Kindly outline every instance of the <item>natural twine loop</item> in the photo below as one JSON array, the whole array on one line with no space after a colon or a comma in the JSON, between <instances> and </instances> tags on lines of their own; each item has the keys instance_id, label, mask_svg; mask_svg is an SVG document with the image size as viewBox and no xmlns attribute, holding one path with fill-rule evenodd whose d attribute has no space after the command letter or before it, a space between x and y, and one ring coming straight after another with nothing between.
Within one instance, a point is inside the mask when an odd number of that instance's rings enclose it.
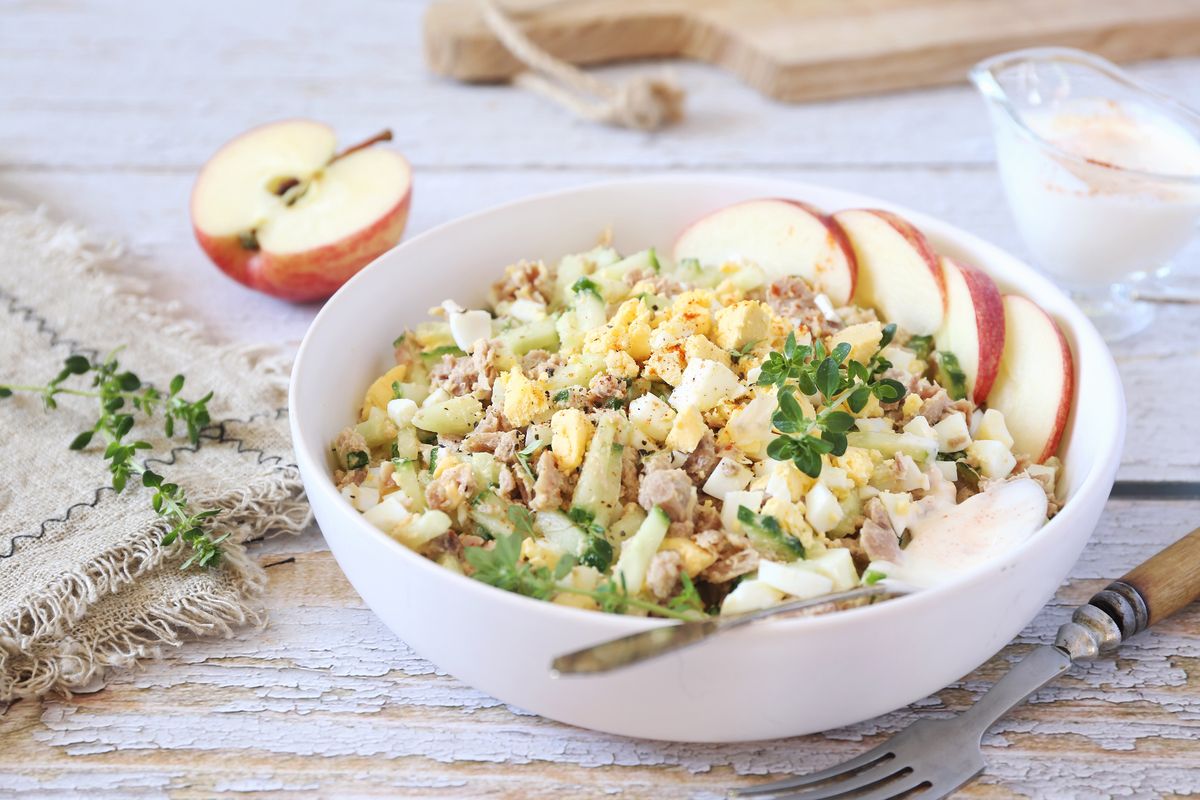
<instances>
[{"instance_id":1,"label":"natural twine loop","mask_svg":"<svg viewBox=\"0 0 1200 800\"><path fill-rule=\"evenodd\" d=\"M616 86L604 82L545 51L530 40L494 0L478 0L483 19L497 38L529 71L518 74L513 80L515 84L539 93L580 116L597 122L640 130L655 130L682 119L685 91L668 75L654 76L644 75L635 76Z\"/></svg>"}]
</instances>

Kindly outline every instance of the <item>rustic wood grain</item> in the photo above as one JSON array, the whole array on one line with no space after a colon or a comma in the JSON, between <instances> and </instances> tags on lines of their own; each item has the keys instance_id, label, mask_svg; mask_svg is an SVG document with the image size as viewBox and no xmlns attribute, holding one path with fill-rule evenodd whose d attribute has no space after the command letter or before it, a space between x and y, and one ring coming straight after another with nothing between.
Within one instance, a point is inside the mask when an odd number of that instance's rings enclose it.
<instances>
[{"instance_id":1,"label":"rustic wood grain","mask_svg":"<svg viewBox=\"0 0 1200 800\"><path fill-rule=\"evenodd\" d=\"M452 797L717 797L722 786L742 785L792 770L819 768L850 756L921 716L948 713L970 704L1031 646L1047 640L1072 609L1125 569L1171 541L1195 519L1195 504L1112 502L1094 541L1055 600L1008 649L963 680L908 709L825 735L754 744L688 745L630 740L559 725L506 706L438 672L395 639L361 603L314 532L298 540L269 542L260 560L274 564L267 601L272 621L265 631L243 631L231 640L191 643L140 671L124 673L101 693L71 699L16 703L0 721L0 785L19 798L86 789L98 797L206 796L242 792L386 795L400 793ZM1193 744L1200 719L1200 608L1193 607L1143 635L1115 658L1077 668L996 725L984 741L990 768L984 779L963 794L972 797L1143 797L1200 792L1200 755Z\"/></svg>"},{"instance_id":2,"label":"rustic wood grain","mask_svg":"<svg viewBox=\"0 0 1200 800\"><path fill-rule=\"evenodd\" d=\"M580 65L653 57L687 57L711 63L733 72L752 87L777 100L793 102L960 82L975 61L1006 50L1051 44L1084 48L1120 61L1151 57L1194 55L1200 51L1200 8L1188 0L1092 0L1086 3L1037 0L822 0L775 0L753 3L725 0L581 0L569 3L540 0L508 0L500 5L528 37L556 57ZM425 16L424 43L427 64L439 74L467 81L505 80L526 69L497 39L484 21L476 0L434 0Z\"/></svg>"},{"instance_id":3,"label":"rustic wood grain","mask_svg":"<svg viewBox=\"0 0 1200 800\"><path fill-rule=\"evenodd\" d=\"M194 172L219 143L252 124L284 116L309 115L334 123L346 142L390 124L417 171L411 232L531 192L653 171L720 171L781 176L867 192L935 214L1022 254L991 163L991 145L982 107L964 87L786 108L766 101L717 70L688 63L676 68L690 92L690 119L681 127L653 135L606 130L569 119L535 98L504 88L455 86L424 74L419 44L421 1L353 6L304 0L289 4L216 2L183 6L139 0L121 4L27 1L4 4L0 19L0 196L15 196L129 241L132 264L153 278L153 291L232 338L248 341L297 339L315 312L251 293L218 276L191 240L186 200ZM971 703L1022 651L1049 638L1074 605L1197 524L1200 504L1112 501L1096 536L1055 601L1008 649L962 681L913 707L824 736L749 745L701 746L634 741L569 728L521 713L438 672L384 629L343 579L317 532L264 544L258 556L270 567L269 628L166 652L162 661L118 676L103 692L73 699L19 702L0 717L0 797L426 796L449 797L718 797L720 788L794 770L819 768L854 754L920 715L945 713ZM989 772L963 794L972 797L1177 797L1200 794L1200 612L1192 606L1107 660L1073 672L997 725L986 741ZM1200 479L1200 418L1190 410L1200 385L1194 308L1164 308L1150 334L1116 350L1129 402L1130 430L1121 476L1130 479ZM1175 60L1139 66L1141 76L1200 104L1200 60ZM1194 267L1200 254L1196 244L1179 261Z\"/></svg>"}]
</instances>

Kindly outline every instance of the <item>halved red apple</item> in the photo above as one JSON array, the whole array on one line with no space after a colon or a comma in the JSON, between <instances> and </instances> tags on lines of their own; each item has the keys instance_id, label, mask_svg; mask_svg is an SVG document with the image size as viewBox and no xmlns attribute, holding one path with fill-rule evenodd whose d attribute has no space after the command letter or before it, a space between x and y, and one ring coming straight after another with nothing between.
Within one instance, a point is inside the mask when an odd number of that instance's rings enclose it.
<instances>
[{"instance_id":1,"label":"halved red apple","mask_svg":"<svg viewBox=\"0 0 1200 800\"><path fill-rule=\"evenodd\" d=\"M407 220L412 188L411 171L405 159L394 151L361 145L338 153L332 128L309 120L290 120L257 127L224 145L202 169L192 192L191 215L197 241L218 267L244 285L288 300L305 301L327 298L353 274L399 241ZM388 133L364 144L391 137Z\"/></svg>"},{"instance_id":2,"label":"halved red apple","mask_svg":"<svg viewBox=\"0 0 1200 800\"><path fill-rule=\"evenodd\" d=\"M1036 303L1018 295L1003 295L1003 304L1006 334L1004 348L996 377L987 400L989 406L1002 412L1014 442L1014 452L1026 454L1040 464L1055 453L1068 419L1073 397L1075 378L1072 354L1068 342L1056 322Z\"/></svg>"},{"instance_id":3,"label":"halved red apple","mask_svg":"<svg viewBox=\"0 0 1200 800\"><path fill-rule=\"evenodd\" d=\"M927 335L935 333L943 322L946 303L945 283L939 258L920 231L896 214L878 209L853 209L834 213L833 219L845 233L854 250L857 266L857 286L854 297L856 304L875 308L885 321L895 323L912 334Z\"/></svg>"},{"instance_id":4,"label":"halved red apple","mask_svg":"<svg viewBox=\"0 0 1200 800\"><path fill-rule=\"evenodd\" d=\"M798 201L787 199L761 199L737 203L707 215L686 228L676 240L673 255L676 262L686 258L695 258L705 265L740 259L754 262L771 276L797 275L805 279L818 291L825 293L835 305L843 305L849 302L855 291L857 269L853 252L839 226L818 209Z\"/></svg>"},{"instance_id":5,"label":"halved red apple","mask_svg":"<svg viewBox=\"0 0 1200 800\"><path fill-rule=\"evenodd\" d=\"M946 312L942 325L933 336L938 350L951 352L955 355L966 377L968 394L976 404L983 404L993 385L1005 344L1005 316L1001 295L993 280L985 273L974 267L942 257L942 265L946 288L947 303Z\"/></svg>"}]
</instances>

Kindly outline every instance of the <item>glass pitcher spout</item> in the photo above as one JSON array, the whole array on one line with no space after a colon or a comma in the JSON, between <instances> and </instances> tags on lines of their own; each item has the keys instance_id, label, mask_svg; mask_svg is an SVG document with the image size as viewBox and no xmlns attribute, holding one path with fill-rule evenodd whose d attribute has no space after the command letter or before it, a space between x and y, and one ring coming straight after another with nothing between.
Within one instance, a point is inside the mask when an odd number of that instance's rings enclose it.
<instances>
[{"instance_id":1,"label":"glass pitcher spout","mask_svg":"<svg viewBox=\"0 0 1200 800\"><path fill-rule=\"evenodd\" d=\"M1199 165L1186 158L1179 164L1173 164L1165 154L1149 164L1130 153L1110 163L1080 151L1078 140L1070 148L1046 133L1045 119L1052 110L1101 113L1114 119L1124 116L1130 124L1149 121L1151 126L1169 123L1178 128L1175 133L1186 139L1200 137L1200 113L1171 97L1142 82L1115 64L1099 56L1072 48L1042 47L1004 53L979 62L970 70L970 78L994 116L993 125L1008 123L1019 126L1032 141L1063 158L1145 174L1150 177L1169 180L1178 179L1200 181ZM1117 131L1113 135L1129 132Z\"/></svg>"}]
</instances>

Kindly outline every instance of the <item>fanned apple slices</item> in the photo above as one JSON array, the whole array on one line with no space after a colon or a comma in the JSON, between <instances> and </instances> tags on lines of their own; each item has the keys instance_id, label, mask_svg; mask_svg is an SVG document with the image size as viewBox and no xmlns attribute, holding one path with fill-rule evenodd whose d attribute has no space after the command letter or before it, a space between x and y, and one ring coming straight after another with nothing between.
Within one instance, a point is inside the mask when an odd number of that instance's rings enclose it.
<instances>
[{"instance_id":1,"label":"fanned apple slices","mask_svg":"<svg viewBox=\"0 0 1200 800\"><path fill-rule=\"evenodd\" d=\"M920 231L898 215L877 209L855 209L837 212L832 218L845 232L855 252L859 276L854 302L875 308L886 322L894 322L912 334L927 335L935 333L942 324L946 307L945 281L939 258Z\"/></svg>"},{"instance_id":2,"label":"fanned apple slices","mask_svg":"<svg viewBox=\"0 0 1200 800\"><path fill-rule=\"evenodd\" d=\"M693 257L708 265L743 259L754 263L771 275L800 275L820 292L825 293L835 305L845 305L855 293L857 269L854 253L839 226L821 211L799 201L783 199L760 199L731 205L702 218L684 230L675 242L673 255L676 262Z\"/></svg>"},{"instance_id":3,"label":"fanned apple slices","mask_svg":"<svg viewBox=\"0 0 1200 800\"><path fill-rule=\"evenodd\" d=\"M993 385L1005 345L1005 316L1000 292L991 278L979 269L942 257L942 266L947 292L947 306L943 323L934 336L937 350L954 353L966 377L968 394L976 404L984 404Z\"/></svg>"},{"instance_id":4,"label":"fanned apple slices","mask_svg":"<svg viewBox=\"0 0 1200 800\"><path fill-rule=\"evenodd\" d=\"M1075 374L1070 346L1057 323L1037 304L1023 296L1003 295L1006 338L996 377L987 399L988 405L1003 413L1017 452L1026 453L1040 464L1055 453L1066 425L1073 397Z\"/></svg>"},{"instance_id":5,"label":"fanned apple slices","mask_svg":"<svg viewBox=\"0 0 1200 800\"><path fill-rule=\"evenodd\" d=\"M708 265L739 259L756 263L771 275L799 275L838 305L851 303L874 308L884 321L893 322L913 335L932 335L938 350L954 353L966 377L968 394L976 404L985 404L1003 412L1017 450L1041 462L1053 455L1064 431L1074 394L1074 368L1069 345L1057 323L1033 301L1014 295L1003 295L986 272L937 254L918 228L892 212L876 209L849 209L829 215L801 201L773 198L742 202L713 212L687 227L674 243L675 261L693 257Z\"/></svg>"}]
</instances>

